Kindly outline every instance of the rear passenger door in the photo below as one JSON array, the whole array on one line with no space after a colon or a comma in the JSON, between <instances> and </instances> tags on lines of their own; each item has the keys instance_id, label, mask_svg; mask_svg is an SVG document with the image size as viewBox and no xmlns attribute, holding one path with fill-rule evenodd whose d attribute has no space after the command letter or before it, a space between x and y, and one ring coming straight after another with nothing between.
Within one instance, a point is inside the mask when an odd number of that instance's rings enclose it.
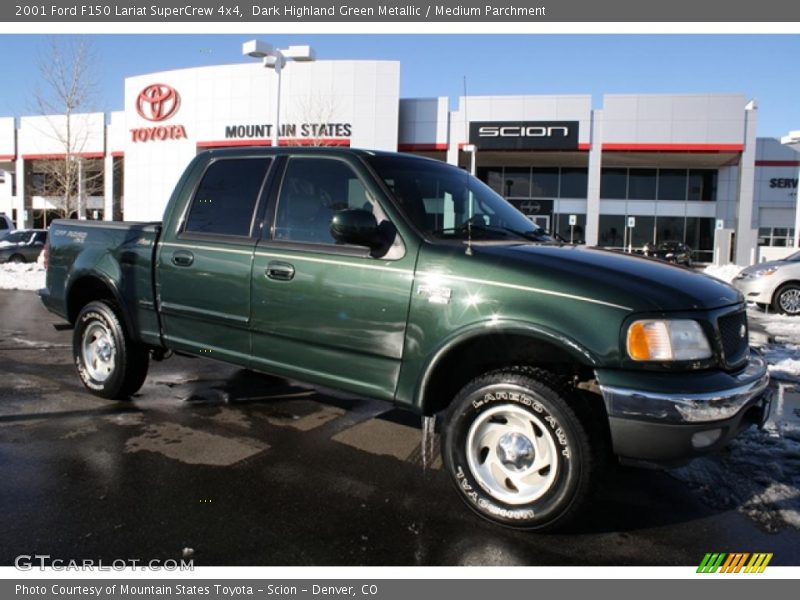
<instances>
[{"instance_id":1,"label":"rear passenger door","mask_svg":"<svg viewBox=\"0 0 800 600\"><path fill-rule=\"evenodd\" d=\"M176 227L163 233L157 260L159 302L165 336L169 347L245 365L250 355L249 332L252 260L256 240L260 233L260 214L263 208L262 196L272 162L268 157L235 156L218 158L209 163Z\"/></svg>"}]
</instances>

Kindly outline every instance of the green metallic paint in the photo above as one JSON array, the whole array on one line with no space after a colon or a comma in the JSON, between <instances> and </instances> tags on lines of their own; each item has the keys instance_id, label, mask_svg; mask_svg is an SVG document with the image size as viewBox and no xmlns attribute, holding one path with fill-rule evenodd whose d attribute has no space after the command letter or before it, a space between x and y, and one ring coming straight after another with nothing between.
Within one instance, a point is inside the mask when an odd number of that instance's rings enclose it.
<instances>
[{"instance_id":1,"label":"green metallic paint","mask_svg":"<svg viewBox=\"0 0 800 600\"><path fill-rule=\"evenodd\" d=\"M56 221L50 236L50 264L44 301L53 312L64 314L65 292L78 274L97 276L116 289L133 326L147 342L344 390L390 400L424 412L426 378L450 349L475 336L513 333L529 336L532 344L545 343L557 345L578 362L622 386L626 379L620 339L624 323L636 315L711 310L741 302L741 297L731 288L698 274L615 253L576 247L539 246L520 242L491 243L435 242L424 239L402 215L385 186L366 163L362 150L310 148L248 149L203 152L190 163L170 198L154 259L155 225L119 224L86 226L74 221ZM264 215L264 237L217 239L180 234L183 215L206 166L217 157L285 156L294 154L335 157L349 163L397 230L404 252L397 260L375 259L347 248L295 244L268 239L277 181L264 194L257 217ZM287 281L268 279L264 272L272 260L293 266L294 277ZM191 266L174 266L172 256L177 251L193 254ZM81 244L73 237L84 229L87 235ZM637 380L651 376L644 369L635 373ZM665 375L658 382L675 382Z\"/></svg>"}]
</instances>

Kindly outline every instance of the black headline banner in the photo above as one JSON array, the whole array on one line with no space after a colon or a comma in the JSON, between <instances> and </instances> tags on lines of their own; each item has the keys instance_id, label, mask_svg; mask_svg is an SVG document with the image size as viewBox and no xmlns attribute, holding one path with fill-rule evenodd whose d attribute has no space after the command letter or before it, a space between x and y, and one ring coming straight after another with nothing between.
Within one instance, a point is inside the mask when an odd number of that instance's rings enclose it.
<instances>
[{"instance_id":1,"label":"black headline banner","mask_svg":"<svg viewBox=\"0 0 800 600\"><path fill-rule=\"evenodd\" d=\"M366 0L250 0L246 1L226 0L130 0L123 2L95 0L91 3L72 0L17 1L0 5L0 20L4 22L31 22L35 23L74 22L94 23L115 22L231 22L254 23L287 22L429 22L433 23L476 22L552 23L559 22L800 22L800 3L783 0L760 0L757 4L740 0L674 0L656 3L637 0L537 0L533 2L520 0L400 0L393 2Z\"/></svg>"}]
</instances>

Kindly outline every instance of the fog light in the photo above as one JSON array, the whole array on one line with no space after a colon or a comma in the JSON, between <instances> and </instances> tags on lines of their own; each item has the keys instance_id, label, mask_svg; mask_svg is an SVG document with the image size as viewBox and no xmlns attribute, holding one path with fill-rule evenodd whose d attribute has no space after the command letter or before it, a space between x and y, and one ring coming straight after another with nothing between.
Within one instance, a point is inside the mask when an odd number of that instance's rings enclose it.
<instances>
[{"instance_id":1,"label":"fog light","mask_svg":"<svg viewBox=\"0 0 800 600\"><path fill-rule=\"evenodd\" d=\"M691 440L693 447L698 449L708 447L720 439L722 433L722 429L713 429L695 433L692 437Z\"/></svg>"}]
</instances>

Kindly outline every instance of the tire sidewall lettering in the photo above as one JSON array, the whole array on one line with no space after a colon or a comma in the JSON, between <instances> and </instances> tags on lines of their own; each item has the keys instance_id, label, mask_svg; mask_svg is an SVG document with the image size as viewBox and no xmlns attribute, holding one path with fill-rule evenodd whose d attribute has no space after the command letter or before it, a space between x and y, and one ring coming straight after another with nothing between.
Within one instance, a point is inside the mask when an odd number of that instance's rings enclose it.
<instances>
[{"instance_id":1,"label":"tire sidewall lettering","mask_svg":"<svg viewBox=\"0 0 800 600\"><path fill-rule=\"evenodd\" d=\"M119 342L117 338L115 325L106 315L99 311L95 310L91 310L79 315L81 346L84 333L90 324L95 321L102 323L109 331L114 340L115 351L119 354ZM113 371L110 378L103 383L96 382L88 373L83 362L83 357L79 347L75 349L74 356L75 363L80 378L86 387L92 390L99 391L103 391L117 376L116 367Z\"/></svg>"},{"instance_id":2,"label":"tire sidewall lettering","mask_svg":"<svg viewBox=\"0 0 800 600\"><path fill-rule=\"evenodd\" d=\"M458 432L449 451L453 471L452 475L460 492L470 505L490 520L517 526L534 525L547 519L548 515L560 503L560 498L569 493L575 482L575 468L568 429L562 425L561 417L550 408L548 400L537 393L529 393L519 390L496 388L467 396L463 411L456 416ZM481 413L498 405L511 403L524 407L546 428L556 444L559 473L550 490L541 498L528 505L509 505L493 498L477 481L471 473L466 461L466 432L471 424Z\"/></svg>"}]
</instances>

